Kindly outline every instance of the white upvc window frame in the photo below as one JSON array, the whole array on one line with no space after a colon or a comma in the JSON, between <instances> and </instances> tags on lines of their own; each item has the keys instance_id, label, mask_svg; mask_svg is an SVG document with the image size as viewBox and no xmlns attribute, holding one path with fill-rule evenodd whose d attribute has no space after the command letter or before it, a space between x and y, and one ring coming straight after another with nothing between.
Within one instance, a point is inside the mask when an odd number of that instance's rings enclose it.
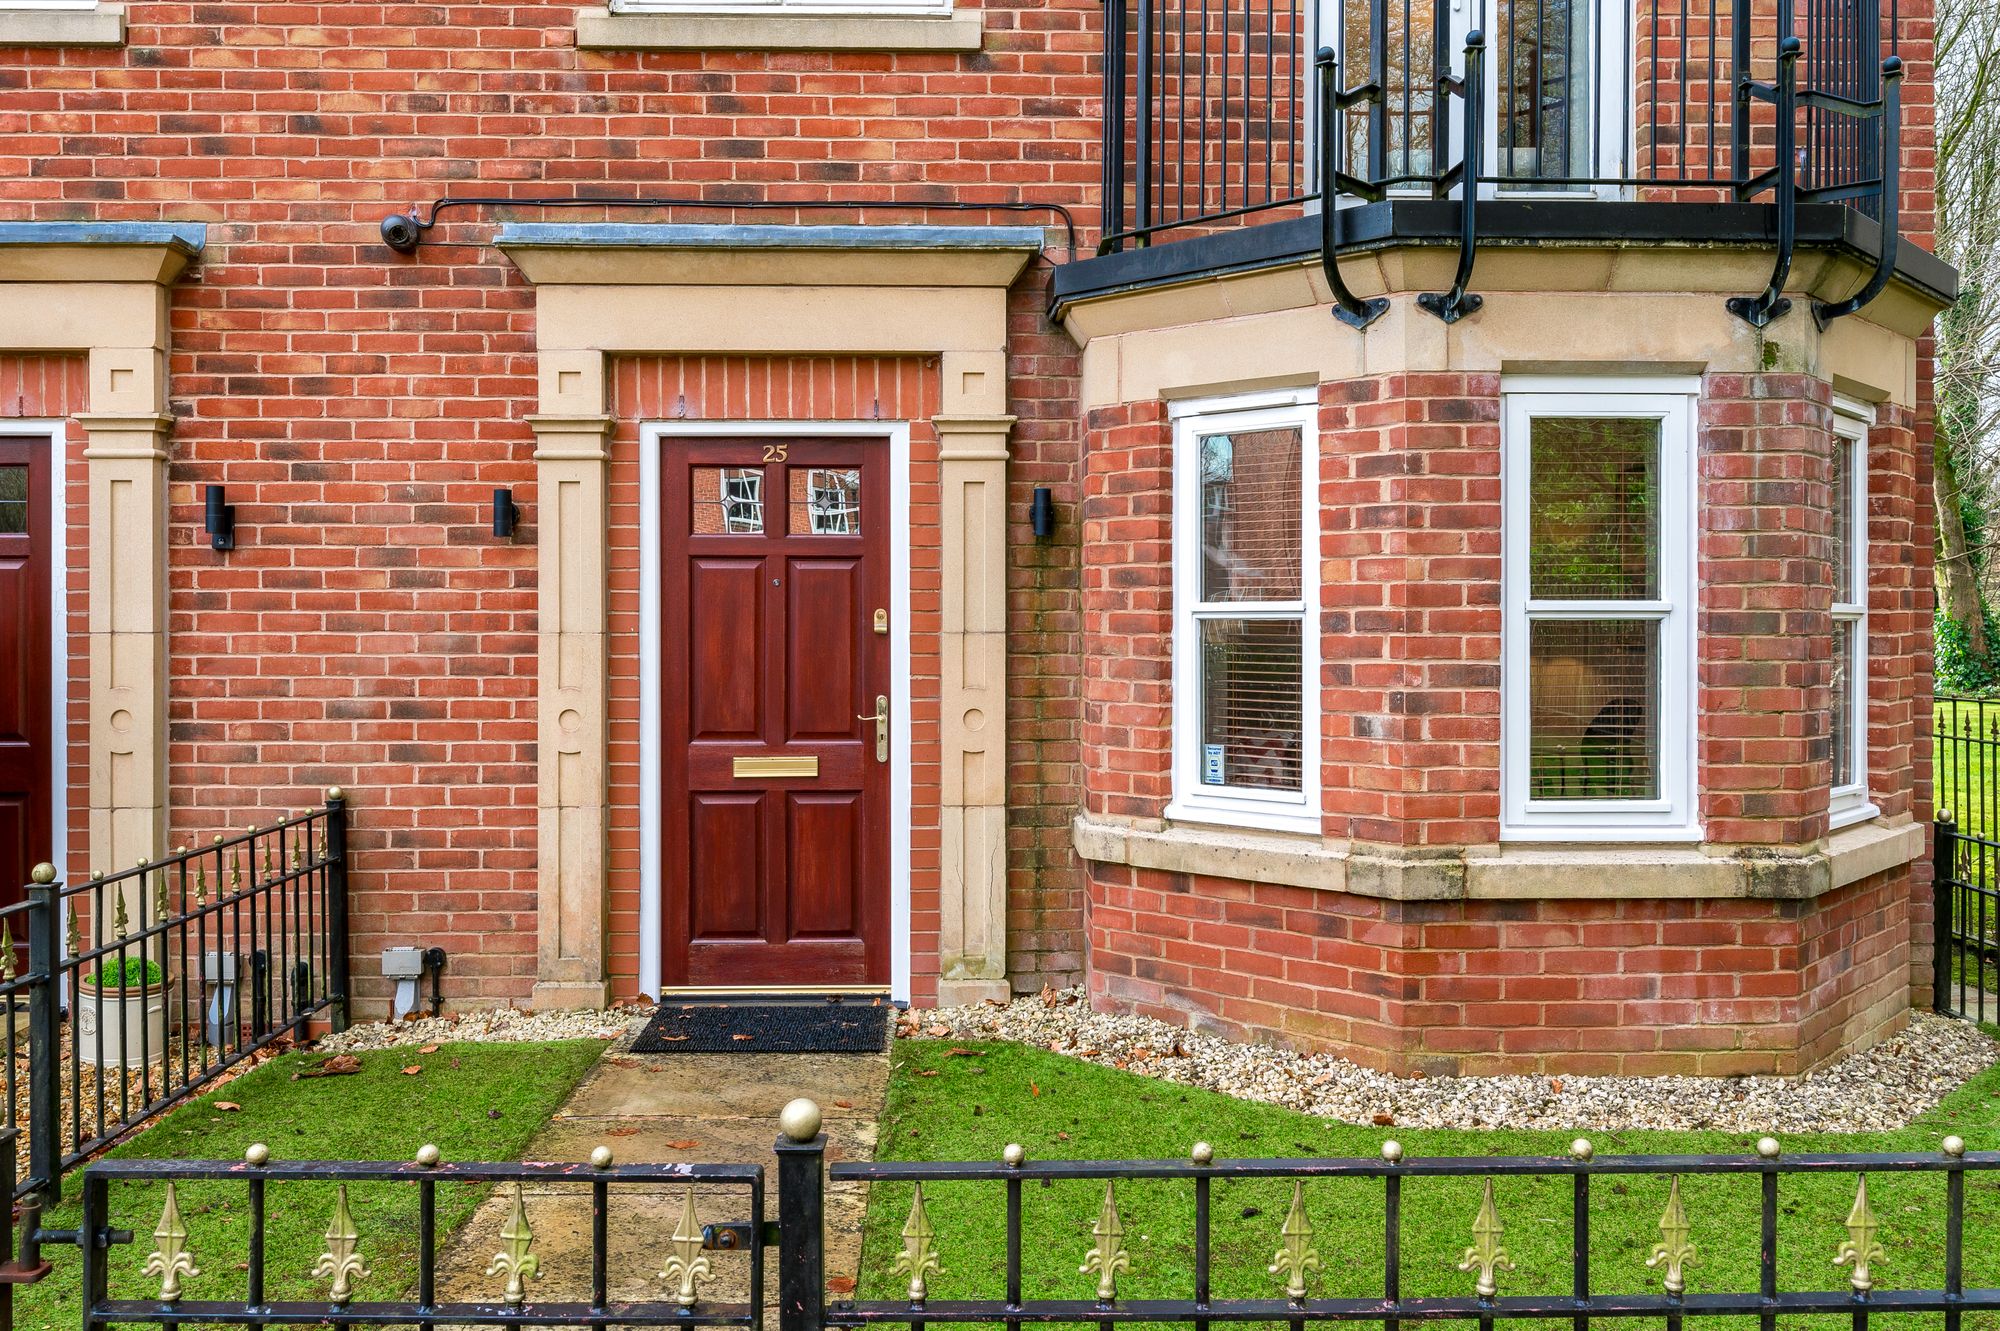
<instances>
[{"instance_id":1,"label":"white upvc window frame","mask_svg":"<svg viewBox=\"0 0 2000 1331\"><path fill-rule=\"evenodd\" d=\"M1830 788L1828 810L1830 831L1878 816L1880 811L1870 800L1868 760L1869 740L1869 648L1868 623L1869 565L1868 438L1875 411L1864 403L1836 397L1832 434L1834 448L1849 450L1849 473L1853 480L1849 516L1851 538L1849 553L1851 585L1859 599L1851 602L1832 602L1832 620L1853 624L1848 677L1853 721L1848 739L1855 781Z\"/></svg>"},{"instance_id":2,"label":"white upvc window frame","mask_svg":"<svg viewBox=\"0 0 2000 1331\"><path fill-rule=\"evenodd\" d=\"M1699 711L1696 675L1696 425L1701 383L1696 377L1509 376L1502 383L1502 813L1500 835L1503 841L1582 842L1685 842L1702 838L1695 781ZM1537 601L1529 599L1531 421L1551 417L1611 417L1659 421L1659 600ZM1536 800L1531 798L1529 625L1536 619L1650 619L1659 623L1658 671L1659 798L1648 800Z\"/></svg>"},{"instance_id":3,"label":"white upvc window frame","mask_svg":"<svg viewBox=\"0 0 2000 1331\"><path fill-rule=\"evenodd\" d=\"M1316 389L1304 388L1178 403L1170 407L1173 435L1172 797L1165 812L1167 819L1268 831L1318 835L1321 829L1321 748L1318 497L1320 462ZM1199 439L1201 435L1274 429L1296 427L1301 435L1301 599L1297 601L1204 603L1200 600L1203 570ZM1301 627L1301 789L1297 793L1204 784L1201 779L1200 621L1214 618L1295 620Z\"/></svg>"},{"instance_id":4,"label":"white upvc window frame","mask_svg":"<svg viewBox=\"0 0 2000 1331\"><path fill-rule=\"evenodd\" d=\"M0 0L0 11L10 10L67 11L91 11L99 8L101 0Z\"/></svg>"}]
</instances>

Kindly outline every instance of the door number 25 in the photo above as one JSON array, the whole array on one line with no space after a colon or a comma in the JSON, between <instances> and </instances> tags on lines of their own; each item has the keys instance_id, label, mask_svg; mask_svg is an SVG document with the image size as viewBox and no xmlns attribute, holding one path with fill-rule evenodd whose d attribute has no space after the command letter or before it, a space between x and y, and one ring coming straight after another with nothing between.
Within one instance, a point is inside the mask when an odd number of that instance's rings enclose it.
<instances>
[{"instance_id":1,"label":"door number 25","mask_svg":"<svg viewBox=\"0 0 2000 1331\"><path fill-rule=\"evenodd\" d=\"M763 445L763 459L764 463L783 462L788 458L788 445L784 443L771 443Z\"/></svg>"}]
</instances>

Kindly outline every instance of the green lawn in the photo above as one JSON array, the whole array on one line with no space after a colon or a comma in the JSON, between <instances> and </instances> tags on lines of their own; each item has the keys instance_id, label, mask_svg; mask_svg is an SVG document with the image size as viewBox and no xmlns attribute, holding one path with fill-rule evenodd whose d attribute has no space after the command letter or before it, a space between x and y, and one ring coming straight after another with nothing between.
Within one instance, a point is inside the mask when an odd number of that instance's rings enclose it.
<instances>
[{"instance_id":1,"label":"green lawn","mask_svg":"<svg viewBox=\"0 0 2000 1331\"><path fill-rule=\"evenodd\" d=\"M1938 700L1933 707L1935 807L1951 811L1961 832L2000 841L2000 773L1995 770L2000 754L2000 700Z\"/></svg>"},{"instance_id":2,"label":"green lawn","mask_svg":"<svg viewBox=\"0 0 2000 1331\"><path fill-rule=\"evenodd\" d=\"M1566 1154L1573 1133L1361 1128L1131 1075L1016 1044L965 1044L980 1056L949 1056L944 1041L898 1042L879 1158L997 1160L1008 1141L1019 1141L1033 1159L1183 1157L1196 1139L1212 1142L1218 1157L1377 1156L1386 1137L1398 1139L1412 1156ZM997 1184L946 1183L926 1189L944 1271L928 1282L933 1299L998 1297L1004 1289L1004 1208ZM1305 1194L1326 1269L1311 1279L1314 1293L1331 1297L1379 1296L1383 1254L1382 1185L1365 1179L1310 1183ZM1402 1253L1405 1297L1471 1294L1472 1277L1455 1269L1478 1208L1478 1180L1413 1179L1405 1184ZM1217 1297L1273 1297L1280 1287L1267 1273L1290 1197L1288 1182L1217 1180L1212 1191L1214 1290ZM1192 1258L1192 1184L1129 1182L1118 1194L1132 1266L1118 1284L1125 1297L1188 1297ZM1682 1191L1701 1259L1688 1273L1691 1292L1756 1290L1759 1183L1747 1177L1685 1179ZM1101 1183L1030 1187L1024 1196L1023 1280L1029 1297L1090 1297L1095 1279L1078 1273L1102 1197ZM1565 1292L1570 1276L1570 1185L1568 1179L1508 1179L1497 1184L1505 1243L1519 1269L1501 1277L1502 1293ZM1592 1191L1592 1280L1600 1291L1656 1292L1659 1276L1645 1267L1665 1204L1667 1180L1603 1178ZM1944 1178L1877 1175L1868 1181L1888 1257L1877 1264L1877 1287L1936 1287L1943 1277ZM1845 1272L1831 1262L1855 1191L1851 1175L1783 1179L1780 1224L1781 1287L1789 1289L1845 1289ZM2000 1068L1983 1074L1910 1129L1896 1133L1788 1137L1787 1151L1933 1150L1947 1132L1963 1135L1974 1150L2000 1146ZM870 1196L861 1297L900 1298L906 1278L890 1273L911 1198L908 1186L878 1185ZM2000 1285L2000 1179L1986 1173L1968 1177L1965 1276L1968 1285ZM1748 1153L1753 1137L1727 1133L1589 1133L1600 1154ZM1876 1316L1875 1330L1938 1322ZM1786 1328L1815 1325L1810 1319L1785 1319Z\"/></svg>"},{"instance_id":3,"label":"green lawn","mask_svg":"<svg viewBox=\"0 0 2000 1331\"><path fill-rule=\"evenodd\" d=\"M437 1144L446 1160L513 1161L602 1051L603 1041L570 1041L539 1044L455 1044L424 1055L409 1048L361 1054L363 1070L356 1075L294 1080L292 1075L315 1054L284 1056L173 1113L111 1155L121 1158L238 1160L252 1143L266 1143L277 1160L323 1159L408 1160L426 1143ZM242 1297L248 1221L241 1184L200 1183L177 1189L201 1277L184 1283L186 1298ZM399 1298L414 1288L417 1249L416 1188L404 1185L362 1184L350 1192L350 1206L371 1276L357 1286L362 1299ZM314 1297L326 1286L309 1278L336 1200L330 1184L272 1185L267 1194L267 1293L274 1299ZM157 1184L112 1187L113 1224L135 1231L134 1245L112 1250L113 1297L147 1297L159 1282L139 1275L160 1215L164 1190ZM72 1331L79 1319L79 1268L74 1249L54 1249L51 1278L17 1291L16 1326L26 1331ZM484 1191L468 1184L438 1187L438 1233L448 1235L472 1213ZM75 1226L80 1210L72 1198L43 1220L52 1229ZM236 1103L241 1109L222 1112L217 1103Z\"/></svg>"}]
</instances>

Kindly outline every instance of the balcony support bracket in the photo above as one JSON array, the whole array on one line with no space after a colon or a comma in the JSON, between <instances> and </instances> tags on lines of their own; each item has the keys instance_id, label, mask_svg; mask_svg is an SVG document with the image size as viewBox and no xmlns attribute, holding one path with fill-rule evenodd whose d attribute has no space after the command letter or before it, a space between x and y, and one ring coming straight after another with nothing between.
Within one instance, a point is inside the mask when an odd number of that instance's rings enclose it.
<instances>
[{"instance_id":1,"label":"balcony support bracket","mask_svg":"<svg viewBox=\"0 0 2000 1331\"><path fill-rule=\"evenodd\" d=\"M1814 301L1813 312L1816 324L1822 332L1836 319L1859 311L1882 293L1894 272L1898 255L1900 217L1899 212L1900 90L1904 72L1901 60L1893 55L1882 62L1883 96L1880 108L1881 162L1879 219L1881 232L1880 249L1874 269L1863 288L1839 303Z\"/></svg>"},{"instance_id":2,"label":"balcony support bracket","mask_svg":"<svg viewBox=\"0 0 2000 1331\"><path fill-rule=\"evenodd\" d=\"M1383 198L1384 190L1339 171L1337 114L1349 106L1364 102L1379 105L1383 89L1378 81L1346 92L1338 89L1338 63L1332 47L1321 47L1315 60L1320 98L1321 267L1334 301L1333 316L1355 330L1364 330L1390 308L1387 297L1361 299L1347 285L1338 267L1337 202L1343 192L1370 199Z\"/></svg>"},{"instance_id":3,"label":"balcony support bracket","mask_svg":"<svg viewBox=\"0 0 2000 1331\"><path fill-rule=\"evenodd\" d=\"M1459 172L1460 217L1458 261L1451 289L1441 293L1423 292L1416 297L1416 305L1450 325L1480 310L1484 298L1468 291L1477 252L1477 208L1484 137L1483 119L1484 37L1479 30L1468 33L1465 46L1465 73L1463 79L1454 81L1453 91L1463 94L1465 105L1464 153Z\"/></svg>"},{"instance_id":4,"label":"balcony support bracket","mask_svg":"<svg viewBox=\"0 0 2000 1331\"><path fill-rule=\"evenodd\" d=\"M1796 36L1786 36L1780 47L1776 89L1754 84L1745 86L1750 96L1775 100L1776 165L1768 180L1773 191L1777 225L1777 250L1772 275L1765 291L1754 297L1731 297L1725 301L1726 309L1754 327L1763 328L1791 310L1791 300L1782 294L1795 254L1797 189L1796 144L1797 67L1803 48ZM1766 178L1759 176L1744 193L1754 192Z\"/></svg>"}]
</instances>

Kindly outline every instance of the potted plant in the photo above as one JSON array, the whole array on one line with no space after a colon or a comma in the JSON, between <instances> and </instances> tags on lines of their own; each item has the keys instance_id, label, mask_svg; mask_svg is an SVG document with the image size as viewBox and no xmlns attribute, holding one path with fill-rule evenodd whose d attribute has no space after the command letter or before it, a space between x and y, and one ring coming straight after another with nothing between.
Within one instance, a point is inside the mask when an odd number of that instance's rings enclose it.
<instances>
[{"instance_id":1,"label":"potted plant","mask_svg":"<svg viewBox=\"0 0 2000 1331\"><path fill-rule=\"evenodd\" d=\"M168 989L162 968L152 960L130 956L121 963L109 959L78 981L75 1021L80 1059L98 1066L136 1066L144 1059L157 1059L166 1052Z\"/></svg>"}]
</instances>

